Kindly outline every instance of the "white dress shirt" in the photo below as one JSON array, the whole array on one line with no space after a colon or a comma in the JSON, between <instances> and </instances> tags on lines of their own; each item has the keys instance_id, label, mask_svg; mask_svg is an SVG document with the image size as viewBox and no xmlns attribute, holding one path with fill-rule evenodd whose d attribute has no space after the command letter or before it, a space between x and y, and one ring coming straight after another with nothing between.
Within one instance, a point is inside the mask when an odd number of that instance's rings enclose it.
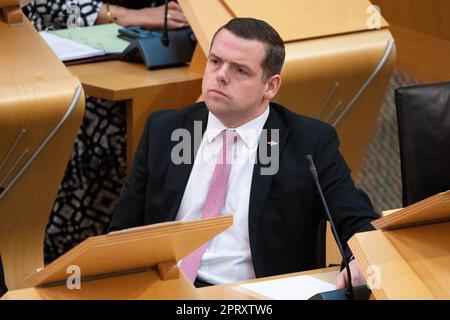
<instances>
[{"instance_id":1,"label":"white dress shirt","mask_svg":"<svg viewBox=\"0 0 450 320\"><path fill-rule=\"evenodd\" d=\"M210 111L208 117L208 123L196 156L193 166L177 215L176 220L181 221L188 221L201 219L202 210L216 163L222 147L222 141L219 134L226 129L235 129L238 135L233 146L232 165L228 185L228 190L222 214L232 214L234 218L233 225L210 241L201 261L197 277L203 281L214 284L220 284L255 278L250 249L249 238L248 217L250 192L254 165L258 148L259 137L269 114L269 106L264 113L255 119L237 128L226 128Z\"/></svg>"}]
</instances>

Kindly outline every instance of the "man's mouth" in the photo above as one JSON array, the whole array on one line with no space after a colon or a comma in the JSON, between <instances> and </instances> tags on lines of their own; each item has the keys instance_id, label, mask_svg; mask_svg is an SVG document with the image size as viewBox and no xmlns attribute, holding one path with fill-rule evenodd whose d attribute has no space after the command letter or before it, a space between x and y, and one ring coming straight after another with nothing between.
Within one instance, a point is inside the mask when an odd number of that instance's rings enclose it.
<instances>
[{"instance_id":1,"label":"man's mouth","mask_svg":"<svg viewBox=\"0 0 450 320\"><path fill-rule=\"evenodd\" d=\"M221 96L228 97L225 93L225 92L222 91L218 89L212 89L208 91L210 92L221 95Z\"/></svg>"}]
</instances>

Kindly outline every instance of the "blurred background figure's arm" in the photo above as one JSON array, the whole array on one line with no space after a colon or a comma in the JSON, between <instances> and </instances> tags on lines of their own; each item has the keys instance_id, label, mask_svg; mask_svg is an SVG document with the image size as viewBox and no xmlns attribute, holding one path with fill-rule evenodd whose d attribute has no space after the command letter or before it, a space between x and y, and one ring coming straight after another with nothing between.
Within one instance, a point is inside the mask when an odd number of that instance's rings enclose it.
<instances>
[{"instance_id":1,"label":"blurred background figure's arm","mask_svg":"<svg viewBox=\"0 0 450 320\"><path fill-rule=\"evenodd\" d=\"M154 7L150 7L138 9L127 8L122 6L109 4L105 2L101 7L95 24L100 24L112 22L125 26L138 26L150 29L161 29L164 24L164 15L165 11L164 4ZM168 28L178 28L187 26L188 23L179 4L173 1L170 1L168 7Z\"/></svg>"},{"instance_id":2,"label":"blurred background figure's arm","mask_svg":"<svg viewBox=\"0 0 450 320\"><path fill-rule=\"evenodd\" d=\"M141 8L136 6L133 1L103 1L93 0L80 3L74 0L68 0L60 2L55 0L48 0L46 1L34 1L23 8L24 13L33 24L38 31L49 29L64 29L75 22L79 26L91 26L95 24L102 24L113 22L123 26L138 26L151 29L159 29L163 27L164 23L164 0L153 1L154 6ZM184 27L188 25L187 21L178 3L170 0L168 12L168 28L177 28Z\"/></svg>"}]
</instances>

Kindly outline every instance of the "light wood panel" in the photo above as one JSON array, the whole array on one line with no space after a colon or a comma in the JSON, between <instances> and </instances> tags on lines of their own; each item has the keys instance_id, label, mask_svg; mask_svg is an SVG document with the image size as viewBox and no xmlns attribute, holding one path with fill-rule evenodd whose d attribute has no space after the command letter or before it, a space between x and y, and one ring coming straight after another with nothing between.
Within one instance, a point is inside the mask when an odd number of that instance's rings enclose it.
<instances>
[{"instance_id":1,"label":"light wood panel","mask_svg":"<svg viewBox=\"0 0 450 320\"><path fill-rule=\"evenodd\" d=\"M45 230L54 200L72 150L84 110L84 94L75 100L74 109L70 112L69 106L75 97L75 89L81 85L67 70L45 43L28 20L24 19L22 25L10 27L0 20L0 39L7 44L0 47L0 127L3 133L0 142L0 186L7 189L0 195L0 253L3 263L7 285L9 289L21 288L26 275L43 266L43 246ZM32 162L20 176L21 169L25 168L27 161ZM19 179L13 184L16 175ZM49 138L52 131L56 134ZM59 130L54 129L60 124ZM45 144L46 138L50 140Z\"/></svg>"},{"instance_id":2,"label":"light wood panel","mask_svg":"<svg viewBox=\"0 0 450 320\"><path fill-rule=\"evenodd\" d=\"M1 297L1 300L100 300L146 300L150 299L157 300L175 300L180 299L184 300L201 299L205 297L181 274L179 279L164 281L160 280L155 270L149 270L133 274L123 275L92 281L83 282L80 289L70 289L65 285L46 288L42 287L35 287L12 291L8 291L5 295Z\"/></svg>"},{"instance_id":3,"label":"light wood panel","mask_svg":"<svg viewBox=\"0 0 450 320\"><path fill-rule=\"evenodd\" d=\"M44 269L37 272L26 279L26 285L35 286L67 280L67 268L71 265L76 265L81 269L82 277L90 277L102 275L107 275L146 268L154 266L158 263L168 261L178 261L191 252L230 226L233 221L233 215L229 215L216 218L185 222L171 222L129 229L100 236L90 237L74 248L50 264Z\"/></svg>"},{"instance_id":4,"label":"light wood panel","mask_svg":"<svg viewBox=\"0 0 450 320\"><path fill-rule=\"evenodd\" d=\"M375 285L371 286L372 292L376 299L381 300L394 300L403 299L407 300L426 299L434 299L433 295L417 276L408 263L380 230L375 231L355 234L349 241L350 247L360 267L362 272L367 280L372 279ZM371 271L376 269L378 273ZM380 278L374 278L377 274Z\"/></svg>"},{"instance_id":5,"label":"light wood panel","mask_svg":"<svg viewBox=\"0 0 450 320\"><path fill-rule=\"evenodd\" d=\"M367 280L374 276L370 272L374 267L378 269L379 280L379 286L371 289L377 299L450 299L450 272L448 266L450 262L450 223L446 222L383 232L379 230L355 235L349 243L354 254Z\"/></svg>"},{"instance_id":6,"label":"light wood panel","mask_svg":"<svg viewBox=\"0 0 450 320\"><path fill-rule=\"evenodd\" d=\"M20 1L18 0L0 0L0 9L7 8L16 7L20 7Z\"/></svg>"},{"instance_id":7,"label":"light wood panel","mask_svg":"<svg viewBox=\"0 0 450 320\"><path fill-rule=\"evenodd\" d=\"M424 83L445 82L450 80L450 60L449 56L450 48L450 1L446 0L373 0L372 2L380 7L382 14L390 24L390 28L397 42L398 54L397 66L398 70Z\"/></svg>"},{"instance_id":8,"label":"light wood panel","mask_svg":"<svg viewBox=\"0 0 450 320\"><path fill-rule=\"evenodd\" d=\"M286 41L304 40L310 38L314 38L367 30L367 20L370 14L366 11L371 2L364 0L344 0L340 1L328 0L318 2L313 0L288 0L281 3L268 0L250 0L246 1L230 0L180 0L179 2L195 33L204 52L208 52L215 31L231 19L238 16L254 17L267 21L273 25ZM381 28L387 27L387 22L381 17Z\"/></svg>"},{"instance_id":9,"label":"light wood panel","mask_svg":"<svg viewBox=\"0 0 450 320\"><path fill-rule=\"evenodd\" d=\"M366 33L358 33L320 39L290 43L286 45L287 59L282 73L283 85L274 100L288 107L295 112L322 120L334 125L339 115L350 102L375 69L383 56L391 35L387 30L379 30ZM363 156L372 135L373 130L395 62L395 49L375 78L339 123L335 125L341 142L340 149L352 171L355 180L362 165Z\"/></svg>"},{"instance_id":10,"label":"light wood panel","mask_svg":"<svg viewBox=\"0 0 450 320\"><path fill-rule=\"evenodd\" d=\"M396 211L373 222L374 226L380 230L357 234L350 239L349 245L367 280L372 283L372 290L376 299L450 299L450 244L450 213L449 198L450 192L438 194L402 209Z\"/></svg>"},{"instance_id":11,"label":"light wood panel","mask_svg":"<svg viewBox=\"0 0 450 320\"><path fill-rule=\"evenodd\" d=\"M430 224L423 226L391 231L386 233L387 238L396 249L417 276L428 289L435 299L450 299L450 222L444 223Z\"/></svg>"},{"instance_id":12,"label":"light wood panel","mask_svg":"<svg viewBox=\"0 0 450 320\"><path fill-rule=\"evenodd\" d=\"M214 218L185 222L175 221L127 229L110 233L106 235L90 237L54 261L43 269L38 271L26 279L26 283L30 288L22 290L9 291L4 298L9 299L187 299L202 298L191 282L178 270L177 262L221 232L231 226L233 221L233 215L229 215ZM67 285L75 273L71 270L76 270L79 282L78 288L71 288Z\"/></svg>"},{"instance_id":13,"label":"light wood panel","mask_svg":"<svg viewBox=\"0 0 450 320\"><path fill-rule=\"evenodd\" d=\"M263 0L221 0L231 12L234 17L254 17L266 21L278 31L285 42L288 42L326 36L330 36L367 30L367 22L370 15L367 11L371 4L368 0L323 0L319 1L315 0L285 0L281 1ZM387 27L386 21L381 18L381 28Z\"/></svg>"},{"instance_id":14,"label":"light wood panel","mask_svg":"<svg viewBox=\"0 0 450 320\"><path fill-rule=\"evenodd\" d=\"M390 29L397 43L397 49L398 57L396 66L399 71L406 74L415 79L424 83L433 83L446 82L450 80L450 40L437 37L395 24L391 24Z\"/></svg>"},{"instance_id":15,"label":"light wood panel","mask_svg":"<svg viewBox=\"0 0 450 320\"><path fill-rule=\"evenodd\" d=\"M386 210L381 212L381 217L385 217L390 215L402 209L400 208L395 208L397 209L392 209Z\"/></svg>"},{"instance_id":16,"label":"light wood panel","mask_svg":"<svg viewBox=\"0 0 450 320\"><path fill-rule=\"evenodd\" d=\"M326 266L335 265L340 265L342 262L342 257L333 235L331 228L331 226L329 222L327 222L326 235L326 261L325 259Z\"/></svg>"},{"instance_id":17,"label":"light wood panel","mask_svg":"<svg viewBox=\"0 0 450 320\"><path fill-rule=\"evenodd\" d=\"M202 79L202 75L191 71L188 66L156 70L148 70L144 64L120 61L107 61L105 62L93 63L70 66L68 68L73 75L79 78L82 83L87 95L91 95L97 97L114 101L132 99L138 97L149 97L148 90L155 86L169 86L173 84L190 82L197 83Z\"/></svg>"},{"instance_id":18,"label":"light wood panel","mask_svg":"<svg viewBox=\"0 0 450 320\"><path fill-rule=\"evenodd\" d=\"M194 1L190 0L181 0L178 1L194 32L198 40L198 42L206 56L209 51L213 36L216 31L233 17L226 7L218 0L198 0Z\"/></svg>"},{"instance_id":19,"label":"light wood panel","mask_svg":"<svg viewBox=\"0 0 450 320\"><path fill-rule=\"evenodd\" d=\"M2 14L4 19L6 23L12 26L18 24L22 23L23 19L23 17L22 12L20 7L9 7L5 8L2 8Z\"/></svg>"},{"instance_id":20,"label":"light wood panel","mask_svg":"<svg viewBox=\"0 0 450 320\"><path fill-rule=\"evenodd\" d=\"M450 40L450 2L446 0L371 0L372 3L379 6L384 17L389 23L404 27L413 30L444 39Z\"/></svg>"},{"instance_id":21,"label":"light wood panel","mask_svg":"<svg viewBox=\"0 0 450 320\"><path fill-rule=\"evenodd\" d=\"M18 0L0 0L0 8L4 8L9 7L18 6L20 5L20 1Z\"/></svg>"},{"instance_id":22,"label":"light wood panel","mask_svg":"<svg viewBox=\"0 0 450 320\"><path fill-rule=\"evenodd\" d=\"M450 220L450 191L443 192L396 211L372 222L373 226L378 229L393 229L404 228L410 226L440 222Z\"/></svg>"}]
</instances>

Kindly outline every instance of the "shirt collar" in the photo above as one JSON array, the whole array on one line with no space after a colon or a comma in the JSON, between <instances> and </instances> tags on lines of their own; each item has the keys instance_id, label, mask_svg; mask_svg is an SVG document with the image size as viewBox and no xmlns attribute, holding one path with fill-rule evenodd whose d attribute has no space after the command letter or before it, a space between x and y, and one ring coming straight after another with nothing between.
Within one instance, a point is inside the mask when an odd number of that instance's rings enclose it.
<instances>
[{"instance_id":1,"label":"shirt collar","mask_svg":"<svg viewBox=\"0 0 450 320\"><path fill-rule=\"evenodd\" d=\"M213 142L214 140L222 131L227 129L236 130L237 134L243 141L248 148L258 143L260 134L269 115L270 109L269 105L262 114L256 118L236 128L229 128L222 124L220 120L210 112L208 114L208 118L207 127L205 133L206 141L209 143Z\"/></svg>"}]
</instances>

